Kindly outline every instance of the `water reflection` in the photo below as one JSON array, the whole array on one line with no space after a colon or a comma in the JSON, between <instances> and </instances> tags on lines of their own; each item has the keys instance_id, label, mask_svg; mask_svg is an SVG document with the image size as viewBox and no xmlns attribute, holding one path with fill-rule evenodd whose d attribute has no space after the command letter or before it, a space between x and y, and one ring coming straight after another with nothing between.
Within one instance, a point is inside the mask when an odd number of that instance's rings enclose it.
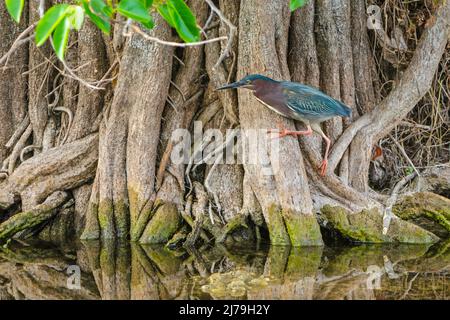
<instances>
[{"instance_id":1,"label":"water reflection","mask_svg":"<svg viewBox=\"0 0 450 320\"><path fill-rule=\"evenodd\" d=\"M0 299L449 299L449 288L450 251L447 244L439 244L432 247L399 245L393 246L364 245L349 247L329 247L291 248L287 247L243 248L219 246L189 250L171 251L162 246L142 246L137 244L90 241L71 246L56 247L43 243L11 243L8 248L0 249ZM79 288L70 284L78 276ZM73 274L67 272L70 265L75 270Z\"/></svg>"}]
</instances>

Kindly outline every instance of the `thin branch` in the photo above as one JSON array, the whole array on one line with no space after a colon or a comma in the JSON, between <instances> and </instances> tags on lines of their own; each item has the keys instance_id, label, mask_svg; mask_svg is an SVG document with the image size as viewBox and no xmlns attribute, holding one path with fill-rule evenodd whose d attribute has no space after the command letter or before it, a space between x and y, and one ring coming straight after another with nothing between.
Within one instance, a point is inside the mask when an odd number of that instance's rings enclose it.
<instances>
[{"instance_id":1,"label":"thin branch","mask_svg":"<svg viewBox=\"0 0 450 320\"><path fill-rule=\"evenodd\" d=\"M27 128L30 123L30 119L28 115L28 113L23 119L19 125L14 133L5 145L6 148L9 149L13 147L15 145L22 135Z\"/></svg>"},{"instance_id":2,"label":"thin branch","mask_svg":"<svg viewBox=\"0 0 450 320\"><path fill-rule=\"evenodd\" d=\"M389 138L393 141L402 154L418 176L419 182L417 186L418 188L417 192L420 188L420 177L421 177L419 172L414 164L407 154L405 150L395 138L390 134L389 133Z\"/></svg>"},{"instance_id":3,"label":"thin branch","mask_svg":"<svg viewBox=\"0 0 450 320\"><path fill-rule=\"evenodd\" d=\"M73 115L72 111L68 108L60 106L55 108L54 107L53 111L65 112L68 115L69 121L67 129L63 139L60 144L63 145L66 141L73 121Z\"/></svg>"},{"instance_id":4,"label":"thin branch","mask_svg":"<svg viewBox=\"0 0 450 320\"><path fill-rule=\"evenodd\" d=\"M145 39L159 44L168 46L185 48L186 47L190 47L202 45L219 41L225 40L229 39L225 36L196 42L185 43L182 43L170 41L163 40L156 37L151 36L147 34L137 26L135 25L130 25L130 29L141 36ZM132 35L129 31L123 34L128 37Z\"/></svg>"},{"instance_id":5,"label":"thin branch","mask_svg":"<svg viewBox=\"0 0 450 320\"><path fill-rule=\"evenodd\" d=\"M9 58L15 50L16 50L22 45L26 43L32 39L33 35L26 37L29 33L33 31L37 23L38 22L35 22L25 29L17 38L13 43L7 53L3 55L0 59L0 64L1 66L4 62L6 67Z\"/></svg>"},{"instance_id":6,"label":"thin branch","mask_svg":"<svg viewBox=\"0 0 450 320\"><path fill-rule=\"evenodd\" d=\"M231 51L233 42L237 31L237 27L228 19L224 15L214 4L211 0L205 0L211 9L211 13L205 25L202 29L201 29L203 33L207 28L211 22L213 17L213 13L217 14L218 17L228 26L229 30L229 37L221 36L196 42L184 43L163 40L159 38L151 36L146 33L137 26L133 24L129 18L125 23L121 22L118 22L124 24L123 34L126 38L132 36L132 32L136 33L144 38L144 39L163 45L175 47L179 47L183 48L197 46L226 40L227 42L226 46L215 65L214 68L218 67L223 61L224 59L228 57Z\"/></svg>"},{"instance_id":7,"label":"thin branch","mask_svg":"<svg viewBox=\"0 0 450 320\"><path fill-rule=\"evenodd\" d=\"M24 159L25 154L32 150L38 149L42 149L41 148L40 146L33 145L29 145L31 146L25 146L27 147L23 148L20 154L20 161L23 162L25 161L25 157Z\"/></svg>"},{"instance_id":8,"label":"thin branch","mask_svg":"<svg viewBox=\"0 0 450 320\"><path fill-rule=\"evenodd\" d=\"M342 134L334 144L331 149L330 154L328 161L328 171L333 172L341 159L343 155L358 132L364 127L370 123L371 119L369 114L365 114L359 118L348 127Z\"/></svg>"},{"instance_id":9,"label":"thin branch","mask_svg":"<svg viewBox=\"0 0 450 320\"><path fill-rule=\"evenodd\" d=\"M383 217L383 232L382 230L383 235L386 235L388 231L391 219L395 217L392 212L392 208L395 203L397 200L399 191L409 182L418 175L417 174L416 172L413 173L401 179L395 186L392 191L390 198L386 201L386 206Z\"/></svg>"},{"instance_id":10,"label":"thin branch","mask_svg":"<svg viewBox=\"0 0 450 320\"><path fill-rule=\"evenodd\" d=\"M225 48L221 54L218 60L213 68L217 68L229 54L232 50L232 46L234 39L235 36L237 32L237 28L230 20L226 18L223 14L214 4L212 0L205 0L208 5L210 6L211 10L215 12L218 16L229 28L229 35L226 47Z\"/></svg>"}]
</instances>

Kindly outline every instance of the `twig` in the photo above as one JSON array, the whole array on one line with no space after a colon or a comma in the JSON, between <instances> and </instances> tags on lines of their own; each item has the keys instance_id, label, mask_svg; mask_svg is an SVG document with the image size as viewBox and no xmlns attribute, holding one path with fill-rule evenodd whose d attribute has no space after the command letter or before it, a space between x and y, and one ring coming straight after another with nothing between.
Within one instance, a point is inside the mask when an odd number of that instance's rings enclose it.
<instances>
[{"instance_id":1,"label":"twig","mask_svg":"<svg viewBox=\"0 0 450 320\"><path fill-rule=\"evenodd\" d=\"M229 28L229 36L227 39L227 43L225 48L221 54L213 69L217 68L223 61L228 56L232 49L232 43L233 45L234 38L237 32L237 27L233 25L233 23L223 15L223 14L214 4L212 0L205 0L208 5L210 6L211 10L215 12L218 16Z\"/></svg>"},{"instance_id":2,"label":"twig","mask_svg":"<svg viewBox=\"0 0 450 320\"><path fill-rule=\"evenodd\" d=\"M13 150L11 153L9 162L8 167L8 174L11 175L15 167L16 161L25 145L33 130L31 124L29 124L27 128L18 141Z\"/></svg>"},{"instance_id":3,"label":"twig","mask_svg":"<svg viewBox=\"0 0 450 320\"><path fill-rule=\"evenodd\" d=\"M32 150L37 149L41 149L41 147L39 146L33 145L29 145L31 146L27 146L23 148L20 154L20 161L23 162L25 161L24 157L26 153L27 153Z\"/></svg>"},{"instance_id":4,"label":"twig","mask_svg":"<svg viewBox=\"0 0 450 320\"><path fill-rule=\"evenodd\" d=\"M206 32L209 26L213 19L214 15L214 11L212 9L210 13L210 14L205 23L202 29L203 32Z\"/></svg>"},{"instance_id":5,"label":"twig","mask_svg":"<svg viewBox=\"0 0 450 320\"><path fill-rule=\"evenodd\" d=\"M26 115L21 122L14 133L5 145L6 148L9 149L13 147L17 142L19 140L23 133L27 128L30 123L30 119L28 115Z\"/></svg>"},{"instance_id":6,"label":"twig","mask_svg":"<svg viewBox=\"0 0 450 320\"><path fill-rule=\"evenodd\" d=\"M136 33L144 38L144 39L163 45L182 48L203 45L215 42L226 40L227 42L225 49L224 49L214 67L215 68L221 64L224 59L228 57L231 51L233 42L237 31L237 27L233 25L233 23L223 15L223 14L214 4L211 0L205 0L211 9L211 13L205 25L201 30L203 34L211 22L214 13L228 26L229 30L229 37L221 36L196 42L184 43L163 40L159 38L151 36L146 33L137 26L133 24L129 18L125 23L121 22L118 22L124 24L123 32L122 34L126 37L130 37L132 34L132 32Z\"/></svg>"},{"instance_id":7,"label":"twig","mask_svg":"<svg viewBox=\"0 0 450 320\"><path fill-rule=\"evenodd\" d=\"M400 144L391 134L389 134L389 138L393 141L400 151L410 165L413 169L417 175L418 179L417 187L417 191L421 190L420 189L420 182L421 177L419 172L414 164L407 154L403 147Z\"/></svg>"},{"instance_id":8,"label":"twig","mask_svg":"<svg viewBox=\"0 0 450 320\"><path fill-rule=\"evenodd\" d=\"M224 36L206 40L196 42L184 43L175 42L163 40L156 37L151 36L147 34L138 27L139 26L134 25L130 25L130 29L141 36L145 39L159 44L168 46L185 48L186 47L190 47L202 45L219 41L225 40L229 39L228 38ZM131 36L131 33L127 32L123 34L128 37Z\"/></svg>"},{"instance_id":9,"label":"twig","mask_svg":"<svg viewBox=\"0 0 450 320\"><path fill-rule=\"evenodd\" d=\"M26 38L25 38L29 33L33 31L37 23L38 22L35 22L25 29L16 39L11 46L7 53L3 55L0 59L0 64L1 66L4 62L6 67L9 58L15 50L21 46L22 45L26 43L33 38L33 35Z\"/></svg>"},{"instance_id":10,"label":"twig","mask_svg":"<svg viewBox=\"0 0 450 320\"><path fill-rule=\"evenodd\" d=\"M69 121L67 129L63 139L60 144L64 144L67 139L69 133L73 120L73 114L71 110L65 107L60 106L55 108L54 107L53 111L65 112L68 116L69 117Z\"/></svg>"},{"instance_id":11,"label":"twig","mask_svg":"<svg viewBox=\"0 0 450 320\"><path fill-rule=\"evenodd\" d=\"M101 87L98 86L90 83L76 75L74 71L67 65L65 61L61 61L62 65L64 66L64 70L66 70L73 79L77 81L81 84L91 89L96 90L105 90L105 88Z\"/></svg>"},{"instance_id":12,"label":"twig","mask_svg":"<svg viewBox=\"0 0 450 320\"><path fill-rule=\"evenodd\" d=\"M400 190L402 188L409 182L414 178L416 177L417 173L415 172L403 178L397 183L393 189L390 197L387 201L386 204L386 208L384 212L383 219L383 235L386 235L388 231L391 219L394 216L392 212L392 208L396 201Z\"/></svg>"},{"instance_id":13,"label":"twig","mask_svg":"<svg viewBox=\"0 0 450 320\"><path fill-rule=\"evenodd\" d=\"M185 67L185 63L181 60L183 59L180 59L175 53L173 56L180 64L181 65L184 67Z\"/></svg>"},{"instance_id":14,"label":"twig","mask_svg":"<svg viewBox=\"0 0 450 320\"><path fill-rule=\"evenodd\" d=\"M174 82L172 81L170 81L170 83L180 94L182 98L182 101L185 102L186 100L186 98L180 87Z\"/></svg>"},{"instance_id":15,"label":"twig","mask_svg":"<svg viewBox=\"0 0 450 320\"><path fill-rule=\"evenodd\" d=\"M403 300L408 294L410 291L412 287L413 282L414 282L419 275L421 273L416 273L412 279L408 282L408 286L404 293L399 299L399 300Z\"/></svg>"}]
</instances>

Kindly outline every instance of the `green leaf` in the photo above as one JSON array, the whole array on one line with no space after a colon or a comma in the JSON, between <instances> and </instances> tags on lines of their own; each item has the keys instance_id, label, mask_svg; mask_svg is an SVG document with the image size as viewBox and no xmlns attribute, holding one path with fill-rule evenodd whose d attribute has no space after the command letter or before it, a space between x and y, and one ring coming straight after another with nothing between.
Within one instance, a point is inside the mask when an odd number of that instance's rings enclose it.
<instances>
[{"instance_id":1,"label":"green leaf","mask_svg":"<svg viewBox=\"0 0 450 320\"><path fill-rule=\"evenodd\" d=\"M57 56L60 60L64 60L64 56L68 43L69 35L71 24L70 19L69 17L65 17L58 25L55 30L53 36L53 45Z\"/></svg>"},{"instance_id":2,"label":"green leaf","mask_svg":"<svg viewBox=\"0 0 450 320\"><path fill-rule=\"evenodd\" d=\"M152 6L153 2L153 0L144 0L144 4L147 9L148 9Z\"/></svg>"},{"instance_id":3,"label":"green leaf","mask_svg":"<svg viewBox=\"0 0 450 320\"><path fill-rule=\"evenodd\" d=\"M183 0L168 0L167 3L170 16L176 30L180 37L186 42L194 42L200 40L200 31L197 25L195 17L190 9Z\"/></svg>"},{"instance_id":4,"label":"green leaf","mask_svg":"<svg viewBox=\"0 0 450 320\"><path fill-rule=\"evenodd\" d=\"M294 11L299 8L303 6L307 3L308 0L290 0L290 10L293 11Z\"/></svg>"},{"instance_id":5,"label":"green leaf","mask_svg":"<svg viewBox=\"0 0 450 320\"><path fill-rule=\"evenodd\" d=\"M5 0L5 2L7 10L13 19L18 23L20 22L21 15L24 7L24 0Z\"/></svg>"},{"instance_id":6,"label":"green leaf","mask_svg":"<svg viewBox=\"0 0 450 320\"><path fill-rule=\"evenodd\" d=\"M79 30L81 29L84 19L84 10L79 6L73 6L73 10L70 11L72 11L68 17L71 25L74 29Z\"/></svg>"},{"instance_id":7,"label":"green leaf","mask_svg":"<svg viewBox=\"0 0 450 320\"><path fill-rule=\"evenodd\" d=\"M169 25L173 28L175 28L175 24L170 14L169 9L167 4L162 4L158 6L157 9L159 13Z\"/></svg>"},{"instance_id":8,"label":"green leaf","mask_svg":"<svg viewBox=\"0 0 450 320\"><path fill-rule=\"evenodd\" d=\"M71 7L67 4L60 4L52 7L48 10L40 20L36 28L35 39L37 46L43 45L57 27L61 21L65 18Z\"/></svg>"},{"instance_id":9,"label":"green leaf","mask_svg":"<svg viewBox=\"0 0 450 320\"><path fill-rule=\"evenodd\" d=\"M110 18L113 16L113 9L102 0L90 0L89 2L90 6L95 13L98 14L104 15Z\"/></svg>"},{"instance_id":10,"label":"green leaf","mask_svg":"<svg viewBox=\"0 0 450 320\"><path fill-rule=\"evenodd\" d=\"M98 16L91 11L88 1L84 0L82 1L83 8L86 14L97 27L105 33L109 35L111 28L110 22L107 20Z\"/></svg>"},{"instance_id":11,"label":"green leaf","mask_svg":"<svg viewBox=\"0 0 450 320\"><path fill-rule=\"evenodd\" d=\"M154 24L152 18L149 13L146 7L146 0L121 0L117 8L118 12L124 16L132 19L141 23L146 27L150 29L153 28Z\"/></svg>"}]
</instances>

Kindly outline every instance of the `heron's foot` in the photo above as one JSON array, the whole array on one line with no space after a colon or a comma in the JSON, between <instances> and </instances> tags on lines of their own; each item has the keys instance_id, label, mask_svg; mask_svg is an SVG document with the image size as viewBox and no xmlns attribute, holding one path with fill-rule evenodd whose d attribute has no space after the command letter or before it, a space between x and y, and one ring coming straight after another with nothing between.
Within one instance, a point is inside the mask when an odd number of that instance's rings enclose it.
<instances>
[{"instance_id":1,"label":"heron's foot","mask_svg":"<svg viewBox=\"0 0 450 320\"><path fill-rule=\"evenodd\" d=\"M320 172L320 174L322 177L325 176L326 171L328 163L328 160L326 159L324 159L321 164L319 168L318 169Z\"/></svg>"},{"instance_id":2,"label":"heron's foot","mask_svg":"<svg viewBox=\"0 0 450 320\"><path fill-rule=\"evenodd\" d=\"M271 129L267 130L267 132L268 134L273 133L277 133L278 135L273 137L273 139L280 138L287 136L290 136L297 137L300 135L310 135L312 134L312 130L310 129L303 131L297 131L287 130L281 122L280 123L279 121L277 125L278 129Z\"/></svg>"}]
</instances>

